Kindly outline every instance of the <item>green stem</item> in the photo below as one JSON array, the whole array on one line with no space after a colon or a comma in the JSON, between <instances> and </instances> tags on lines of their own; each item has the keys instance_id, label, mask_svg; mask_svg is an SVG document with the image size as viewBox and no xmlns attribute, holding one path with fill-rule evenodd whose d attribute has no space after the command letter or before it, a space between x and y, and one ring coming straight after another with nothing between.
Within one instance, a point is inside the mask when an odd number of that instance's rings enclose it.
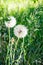
<instances>
[{"instance_id":1,"label":"green stem","mask_svg":"<svg viewBox=\"0 0 43 65\"><path fill-rule=\"evenodd\" d=\"M9 45L10 43L10 28L8 29L9 33Z\"/></svg>"},{"instance_id":2,"label":"green stem","mask_svg":"<svg viewBox=\"0 0 43 65\"><path fill-rule=\"evenodd\" d=\"M12 44L11 42L10 52L11 64L12 65Z\"/></svg>"},{"instance_id":3,"label":"green stem","mask_svg":"<svg viewBox=\"0 0 43 65\"><path fill-rule=\"evenodd\" d=\"M19 37L15 45L15 51L17 49L17 45L19 40Z\"/></svg>"},{"instance_id":4,"label":"green stem","mask_svg":"<svg viewBox=\"0 0 43 65\"><path fill-rule=\"evenodd\" d=\"M24 37L23 39L23 49L24 47Z\"/></svg>"},{"instance_id":5,"label":"green stem","mask_svg":"<svg viewBox=\"0 0 43 65\"><path fill-rule=\"evenodd\" d=\"M10 49L9 51L10 43L10 28L8 28L9 38L9 44L7 46L7 53L5 63L6 65L10 65L10 56L9 58L10 54L9 53ZM8 63L7 61L8 59Z\"/></svg>"},{"instance_id":6,"label":"green stem","mask_svg":"<svg viewBox=\"0 0 43 65\"><path fill-rule=\"evenodd\" d=\"M8 28L9 39L9 43L7 47L7 55L9 53L10 41L10 28Z\"/></svg>"},{"instance_id":7,"label":"green stem","mask_svg":"<svg viewBox=\"0 0 43 65\"><path fill-rule=\"evenodd\" d=\"M9 40L10 52L9 63L9 65L10 65L10 59L11 61L11 65L12 65L12 43L10 43L10 27L9 30Z\"/></svg>"},{"instance_id":8,"label":"green stem","mask_svg":"<svg viewBox=\"0 0 43 65\"><path fill-rule=\"evenodd\" d=\"M10 28L8 28L9 38L9 47L10 45ZM10 65L10 56L9 58L8 65ZM9 48L8 49L9 51Z\"/></svg>"},{"instance_id":9,"label":"green stem","mask_svg":"<svg viewBox=\"0 0 43 65\"><path fill-rule=\"evenodd\" d=\"M23 47L24 59L25 61L25 54L24 43L24 37L23 40Z\"/></svg>"},{"instance_id":10,"label":"green stem","mask_svg":"<svg viewBox=\"0 0 43 65\"><path fill-rule=\"evenodd\" d=\"M24 50L24 37L23 39L23 44L22 42L21 52L19 58L16 60L18 64L18 62L19 62L22 54Z\"/></svg>"},{"instance_id":11,"label":"green stem","mask_svg":"<svg viewBox=\"0 0 43 65\"><path fill-rule=\"evenodd\" d=\"M17 50L17 46L19 39L19 37L17 41L15 44L14 52L13 57L13 61L11 62L14 62L15 54L16 48Z\"/></svg>"}]
</instances>

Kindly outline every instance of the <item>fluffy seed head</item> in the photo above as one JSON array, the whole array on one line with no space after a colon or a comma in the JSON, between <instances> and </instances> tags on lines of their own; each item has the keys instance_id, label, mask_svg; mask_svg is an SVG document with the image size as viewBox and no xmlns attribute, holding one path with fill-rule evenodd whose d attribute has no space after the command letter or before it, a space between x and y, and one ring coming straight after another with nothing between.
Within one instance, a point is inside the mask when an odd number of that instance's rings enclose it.
<instances>
[{"instance_id":1,"label":"fluffy seed head","mask_svg":"<svg viewBox=\"0 0 43 65\"><path fill-rule=\"evenodd\" d=\"M17 36L19 38L24 38L27 34L27 28L23 25L18 25L14 28L14 32L15 36Z\"/></svg>"},{"instance_id":2,"label":"fluffy seed head","mask_svg":"<svg viewBox=\"0 0 43 65\"><path fill-rule=\"evenodd\" d=\"M11 28L15 26L16 24L16 19L15 18L11 16L10 18L9 16L10 20L10 21L5 22L6 27Z\"/></svg>"}]
</instances>

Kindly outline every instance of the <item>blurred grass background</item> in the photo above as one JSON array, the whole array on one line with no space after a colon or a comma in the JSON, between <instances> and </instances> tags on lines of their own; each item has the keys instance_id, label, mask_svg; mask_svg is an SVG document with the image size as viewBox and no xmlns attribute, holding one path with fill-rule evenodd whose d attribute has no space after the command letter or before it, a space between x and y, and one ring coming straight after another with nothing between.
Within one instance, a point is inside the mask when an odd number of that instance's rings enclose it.
<instances>
[{"instance_id":1,"label":"blurred grass background","mask_svg":"<svg viewBox=\"0 0 43 65\"><path fill-rule=\"evenodd\" d=\"M14 16L17 20L17 24L22 24L26 26L27 26L28 30L28 34L25 38L25 46L24 44L25 52L25 58L24 62L21 62L20 65L30 65L28 64L33 65L43 65L43 0L17 0L19 1L15 0L6 0L8 1L4 0L0 0L0 65L5 65L5 61L6 53L8 51L6 51L8 43L8 39L9 41L8 36L8 31L4 23L4 22L8 20L8 16ZM13 35L16 40L18 39L16 38L15 37L12 31L14 30L12 28L11 30L11 37L13 37ZM19 40L18 50L18 52L20 48L20 44L22 41L22 39ZM18 53L19 56L19 52Z\"/></svg>"}]
</instances>

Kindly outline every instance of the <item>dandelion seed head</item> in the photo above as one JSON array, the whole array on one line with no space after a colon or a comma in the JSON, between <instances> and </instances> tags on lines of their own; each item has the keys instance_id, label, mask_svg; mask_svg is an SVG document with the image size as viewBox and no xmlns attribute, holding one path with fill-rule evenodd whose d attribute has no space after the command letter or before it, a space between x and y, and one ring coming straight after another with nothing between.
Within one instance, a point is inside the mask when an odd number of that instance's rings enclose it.
<instances>
[{"instance_id":1,"label":"dandelion seed head","mask_svg":"<svg viewBox=\"0 0 43 65\"><path fill-rule=\"evenodd\" d=\"M15 26L16 24L16 19L15 18L11 16L10 18L9 16L10 20L10 21L5 22L6 27L11 28Z\"/></svg>"},{"instance_id":2,"label":"dandelion seed head","mask_svg":"<svg viewBox=\"0 0 43 65\"><path fill-rule=\"evenodd\" d=\"M19 38L24 38L27 34L27 28L23 25L18 25L14 28L14 32L15 36L17 36Z\"/></svg>"}]
</instances>

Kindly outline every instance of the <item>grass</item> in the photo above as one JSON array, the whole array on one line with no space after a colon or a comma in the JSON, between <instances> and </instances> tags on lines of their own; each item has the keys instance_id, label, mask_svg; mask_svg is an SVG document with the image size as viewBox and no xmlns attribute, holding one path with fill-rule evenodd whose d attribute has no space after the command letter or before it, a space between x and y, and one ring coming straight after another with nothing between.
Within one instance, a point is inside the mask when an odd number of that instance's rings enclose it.
<instances>
[{"instance_id":1,"label":"grass","mask_svg":"<svg viewBox=\"0 0 43 65\"><path fill-rule=\"evenodd\" d=\"M28 34L24 39L24 50L25 50L23 54L22 53L22 58L21 58L19 63L15 65L20 65L18 64L23 65L39 65L43 64L43 58L42 60L43 56L43 7L42 3L39 3L37 7L32 6L34 5L30 6L27 5L27 8L23 9L20 10L20 12L17 8L14 13L14 11L12 11L9 13L7 9L8 8L2 5L0 5L0 26L1 30L0 28L1 39L0 42L1 40L0 47L0 65L5 65L5 61L7 49L9 39L8 36L8 30L5 25L4 22L8 20L8 16L14 16L16 18L17 22L17 24L21 24L25 25L28 29ZM20 56L21 48L22 50L21 46L23 39L19 39L16 52L14 53L16 54L15 59L16 59ZM11 32L11 37L13 37L14 36L14 39L17 40L17 38L15 37L13 33L13 29L11 29L10 34ZM15 44L14 42L13 49L14 49ZM16 63L14 61L13 65Z\"/></svg>"}]
</instances>

